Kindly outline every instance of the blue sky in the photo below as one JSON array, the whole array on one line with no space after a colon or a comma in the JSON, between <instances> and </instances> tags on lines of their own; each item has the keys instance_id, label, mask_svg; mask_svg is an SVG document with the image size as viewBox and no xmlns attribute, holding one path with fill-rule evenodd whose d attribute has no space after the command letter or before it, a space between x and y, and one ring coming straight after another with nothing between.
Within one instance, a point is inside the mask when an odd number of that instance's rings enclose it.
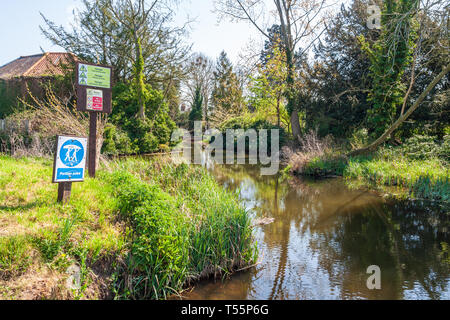
<instances>
[{"instance_id":1,"label":"blue sky","mask_svg":"<svg viewBox=\"0 0 450 320\"><path fill-rule=\"evenodd\" d=\"M0 13L0 38L2 42L2 47L0 51L0 66L5 64L21 56L41 53L41 48L45 51L63 51L60 47L54 46L41 34L39 27L43 22L39 12L42 12L45 16L59 25L67 26L71 23L72 10L81 4L79 0L2 0L2 9ZM183 0L176 17L176 24L183 23L188 16L197 20L192 25L189 41L193 44L193 51L202 52L215 59L222 50L226 50L232 60L237 63L240 50L245 47L250 37L256 38L258 35L252 27L244 23L234 23L223 21L218 24L216 14L212 12L213 8L213 0Z\"/></svg>"}]
</instances>

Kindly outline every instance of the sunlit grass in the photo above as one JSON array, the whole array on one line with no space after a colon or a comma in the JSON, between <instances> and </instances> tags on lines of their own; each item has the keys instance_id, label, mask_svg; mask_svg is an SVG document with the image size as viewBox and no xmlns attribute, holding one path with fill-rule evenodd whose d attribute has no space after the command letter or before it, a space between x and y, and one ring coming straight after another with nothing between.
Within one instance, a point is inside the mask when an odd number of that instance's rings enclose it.
<instances>
[{"instance_id":1,"label":"sunlit grass","mask_svg":"<svg viewBox=\"0 0 450 320\"><path fill-rule=\"evenodd\" d=\"M404 194L407 193L409 197L414 198L437 200L446 202L450 201L450 172L448 167L443 160L436 158L421 160L413 160L391 150L386 150L382 149L375 154L368 156L364 156L352 157L347 159L343 157L318 157L314 158L305 165L304 173L317 176L333 174L345 177L349 183L354 183L351 181L357 180L372 187L379 188L386 186L392 186L397 187L398 191Z\"/></svg>"},{"instance_id":2,"label":"sunlit grass","mask_svg":"<svg viewBox=\"0 0 450 320\"><path fill-rule=\"evenodd\" d=\"M108 167L98 171L97 179L86 178L85 183L73 183L70 203L65 205L56 202L58 185L51 183L52 160L31 158L15 159L0 155L0 255L0 297L20 299L26 289L17 284L25 282L32 286L34 281L40 281L40 275L50 273L54 276L57 288L64 288L67 268L74 262L81 267L82 286L79 291L62 293L58 298L100 298L104 292L99 292L99 285L95 282L100 280L116 298L144 298L161 299L178 292L193 282L203 277L225 275L254 262L257 253L253 239L250 218L239 202L237 196L220 187L211 175L203 168L164 161L130 160L113 163ZM35 298L48 298L53 293L43 291Z\"/></svg>"}]
</instances>

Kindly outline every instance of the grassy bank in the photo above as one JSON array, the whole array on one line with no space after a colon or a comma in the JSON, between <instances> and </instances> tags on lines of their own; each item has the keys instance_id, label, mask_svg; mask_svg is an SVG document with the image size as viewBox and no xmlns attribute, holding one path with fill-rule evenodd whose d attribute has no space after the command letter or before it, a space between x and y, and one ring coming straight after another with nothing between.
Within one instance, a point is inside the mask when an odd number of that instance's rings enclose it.
<instances>
[{"instance_id":1,"label":"grassy bank","mask_svg":"<svg viewBox=\"0 0 450 320\"><path fill-rule=\"evenodd\" d=\"M363 156L346 158L342 156L338 156L331 154L315 157L304 164L301 172L294 172L318 177L323 176L334 175L343 176L350 183L357 181L361 184L390 193L394 193L398 196L416 199L427 199L448 202L450 201L450 172L445 162L437 158L425 159L420 160L416 159L411 159L398 153L388 149L382 149L376 153L369 156Z\"/></svg>"},{"instance_id":2,"label":"grassy bank","mask_svg":"<svg viewBox=\"0 0 450 320\"><path fill-rule=\"evenodd\" d=\"M107 169L100 170L97 179L88 179L83 183L74 183L70 205L56 204L57 185L50 183L52 164L50 160L29 158L17 159L0 155L0 299L61 299L154 298L161 299L181 290L199 278L228 273L251 264L257 255L252 239L250 220L234 195L224 191L204 169L175 164L160 160L152 162L137 160L114 163ZM68 289L67 278L71 283L70 270L75 266L80 269L73 278L79 277L79 287Z\"/></svg>"}]
</instances>

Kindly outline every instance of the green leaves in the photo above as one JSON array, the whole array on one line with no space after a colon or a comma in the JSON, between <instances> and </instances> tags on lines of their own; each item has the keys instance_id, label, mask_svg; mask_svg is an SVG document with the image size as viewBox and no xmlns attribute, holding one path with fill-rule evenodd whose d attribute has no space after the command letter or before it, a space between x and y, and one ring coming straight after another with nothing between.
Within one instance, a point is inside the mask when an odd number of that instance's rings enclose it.
<instances>
[{"instance_id":1,"label":"green leaves","mask_svg":"<svg viewBox=\"0 0 450 320\"><path fill-rule=\"evenodd\" d=\"M368 54L371 62L370 73L372 80L372 90L370 91L368 100L372 102L372 108L367 111L367 121L371 134L372 138L377 138L383 134L392 123L398 107L403 103L403 98L405 90L405 86L402 81L402 77L411 60L416 35L413 28L412 15L413 9L416 4L417 0L403 0L400 6L400 0L386 0L382 16L382 30L379 38L371 48L368 42L361 36L358 38L364 51Z\"/></svg>"}]
</instances>

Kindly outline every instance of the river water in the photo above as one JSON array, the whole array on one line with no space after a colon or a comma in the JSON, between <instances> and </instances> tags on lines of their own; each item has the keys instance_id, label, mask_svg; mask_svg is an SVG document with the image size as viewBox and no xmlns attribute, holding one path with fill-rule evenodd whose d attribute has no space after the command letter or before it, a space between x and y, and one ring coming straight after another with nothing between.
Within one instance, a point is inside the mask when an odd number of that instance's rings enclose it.
<instances>
[{"instance_id":1,"label":"river water","mask_svg":"<svg viewBox=\"0 0 450 320\"><path fill-rule=\"evenodd\" d=\"M237 192L254 219L273 218L273 223L255 227L254 233L259 252L259 263L251 269L237 273L225 280L210 280L199 283L190 292L183 294L186 299L404 299L450 299L450 260L447 246L450 242L450 216L446 207L419 201L392 201L363 190L350 190L340 178L317 181L294 178L288 179L277 176L261 176L259 167L248 165L208 165L209 169L220 183L228 189ZM381 289L368 290L366 282L369 276L366 269L372 265L379 266L381 273Z\"/></svg>"}]
</instances>

